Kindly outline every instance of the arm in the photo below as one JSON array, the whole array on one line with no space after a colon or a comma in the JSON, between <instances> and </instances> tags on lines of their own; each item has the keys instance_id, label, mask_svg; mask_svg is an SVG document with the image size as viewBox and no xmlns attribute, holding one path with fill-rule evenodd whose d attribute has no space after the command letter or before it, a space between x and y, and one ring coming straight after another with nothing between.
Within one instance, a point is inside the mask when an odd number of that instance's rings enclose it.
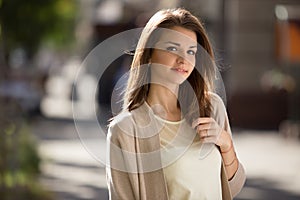
<instances>
[{"instance_id":1,"label":"arm","mask_svg":"<svg viewBox=\"0 0 300 200\"><path fill-rule=\"evenodd\" d=\"M240 191L245 183L246 177L243 165L240 163L236 155L236 154L232 139L228 132L224 131L222 134L229 136L228 142L229 140L230 142L228 147L226 147L220 148L221 154L223 161L227 177L229 182L230 190L231 190L232 196L236 196Z\"/></svg>"},{"instance_id":2,"label":"arm","mask_svg":"<svg viewBox=\"0 0 300 200\"><path fill-rule=\"evenodd\" d=\"M126 170L126 164L122 149L121 150L120 140L119 136L122 134L118 128L114 127L114 128L110 127L108 131L107 140L107 159L106 174L107 182L109 193L109 200L118 200L120 199L125 200L129 200L136 199L134 195L129 173Z\"/></svg>"},{"instance_id":3,"label":"arm","mask_svg":"<svg viewBox=\"0 0 300 200\"><path fill-rule=\"evenodd\" d=\"M202 141L208 143L214 143L219 146L225 169L227 178L229 182L231 192L233 196L237 195L242 188L245 182L246 177L245 172L243 166L239 161L236 154L232 137L229 121L227 116L226 109L221 98L215 94L211 94L211 100L213 108L212 113L212 117L200 118L196 119L192 124L193 128L196 128L199 135Z\"/></svg>"},{"instance_id":4,"label":"arm","mask_svg":"<svg viewBox=\"0 0 300 200\"><path fill-rule=\"evenodd\" d=\"M229 121L227 114L226 109L221 99L219 97L218 100L218 111L216 111L218 115L221 119L218 124L224 124L221 134L219 138L220 150L224 165L226 173L228 179L231 192L233 197L237 195L240 191L244 185L246 178L246 176L245 171L243 166L239 161L234 145L234 142L232 138L232 134Z\"/></svg>"},{"instance_id":5,"label":"arm","mask_svg":"<svg viewBox=\"0 0 300 200\"><path fill-rule=\"evenodd\" d=\"M224 129L221 136L222 137L223 137L227 139L221 139L225 141L224 142L220 148L221 155L223 160L228 180L231 180L234 175L238 169L239 165L239 162L237 157L236 154L232 139L228 132L227 133Z\"/></svg>"}]
</instances>

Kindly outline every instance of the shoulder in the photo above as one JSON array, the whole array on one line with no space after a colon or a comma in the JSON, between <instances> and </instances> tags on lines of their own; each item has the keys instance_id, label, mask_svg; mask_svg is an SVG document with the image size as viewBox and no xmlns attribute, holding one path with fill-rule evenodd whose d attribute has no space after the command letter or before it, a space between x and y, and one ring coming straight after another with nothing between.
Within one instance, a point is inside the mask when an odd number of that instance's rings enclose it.
<instances>
[{"instance_id":1,"label":"shoulder","mask_svg":"<svg viewBox=\"0 0 300 200\"><path fill-rule=\"evenodd\" d=\"M223 113L225 112L226 114L226 108L223 101L219 95L215 93L211 92L207 93L209 94L210 101L212 106L212 110L214 113L217 112L223 112Z\"/></svg>"},{"instance_id":2,"label":"shoulder","mask_svg":"<svg viewBox=\"0 0 300 200\"><path fill-rule=\"evenodd\" d=\"M224 128L231 136L231 130L228 117L226 110L226 108L221 97L214 93L210 92L209 94L211 99L212 109L211 117L215 119L218 124L222 126L220 127L224 127Z\"/></svg>"},{"instance_id":3,"label":"shoulder","mask_svg":"<svg viewBox=\"0 0 300 200\"><path fill-rule=\"evenodd\" d=\"M141 123L141 119L145 119L144 110L143 106L140 107L135 109L131 111L124 111L115 116L108 126L108 137L111 137L112 139L117 138L123 137L124 135L129 136L134 136L135 130L137 126Z\"/></svg>"},{"instance_id":4,"label":"shoulder","mask_svg":"<svg viewBox=\"0 0 300 200\"><path fill-rule=\"evenodd\" d=\"M126 111L124 111L115 116L108 126L108 135L107 135L110 140L114 140L120 137L123 133L127 133L129 134L133 132L134 126L132 112Z\"/></svg>"},{"instance_id":5,"label":"shoulder","mask_svg":"<svg viewBox=\"0 0 300 200\"><path fill-rule=\"evenodd\" d=\"M110 123L109 126L109 128L113 128L121 124L129 124L127 123L132 122L132 113L128 111L124 111L116 115Z\"/></svg>"},{"instance_id":6,"label":"shoulder","mask_svg":"<svg viewBox=\"0 0 300 200\"><path fill-rule=\"evenodd\" d=\"M211 102L212 110L211 117L213 117L219 124L223 124L227 119L228 118L226 108L223 101L220 96L215 93L211 92L209 92L209 97Z\"/></svg>"},{"instance_id":7,"label":"shoulder","mask_svg":"<svg viewBox=\"0 0 300 200\"><path fill-rule=\"evenodd\" d=\"M215 105L223 105L224 107L224 103L221 97L217 94L213 92L208 92L208 95L210 99L212 104Z\"/></svg>"}]
</instances>

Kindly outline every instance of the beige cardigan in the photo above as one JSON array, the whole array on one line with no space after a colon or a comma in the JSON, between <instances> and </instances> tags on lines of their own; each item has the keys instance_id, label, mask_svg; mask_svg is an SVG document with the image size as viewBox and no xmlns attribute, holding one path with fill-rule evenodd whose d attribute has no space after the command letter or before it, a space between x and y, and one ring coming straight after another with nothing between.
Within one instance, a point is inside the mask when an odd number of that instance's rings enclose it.
<instances>
[{"instance_id":1,"label":"beige cardigan","mask_svg":"<svg viewBox=\"0 0 300 200\"><path fill-rule=\"evenodd\" d=\"M153 113L147 105L143 104L142 106L130 112L123 113L116 117L110 125L107 137L108 150L107 159L108 163L106 171L110 200L115 200L119 199L126 200L168 200L168 196L166 184L163 171L161 164L160 144L158 132L159 126L156 121L152 119ZM229 200L239 193L243 186L246 178L243 166L240 162L238 169L233 178L228 182L226 172L223 163L221 170L222 196L224 200ZM212 93L213 117L219 123L224 124L224 129L231 134L230 128L224 104L220 98L216 95ZM225 116L225 122L221 120L219 116Z\"/></svg>"}]
</instances>

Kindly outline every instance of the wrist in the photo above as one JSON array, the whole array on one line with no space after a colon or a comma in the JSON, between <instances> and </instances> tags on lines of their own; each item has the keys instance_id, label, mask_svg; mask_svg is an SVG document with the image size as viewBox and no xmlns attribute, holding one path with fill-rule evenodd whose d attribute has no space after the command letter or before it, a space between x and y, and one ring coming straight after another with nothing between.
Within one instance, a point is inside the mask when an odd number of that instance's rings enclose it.
<instances>
[{"instance_id":1,"label":"wrist","mask_svg":"<svg viewBox=\"0 0 300 200\"><path fill-rule=\"evenodd\" d=\"M228 147L222 147L224 148L221 147L220 149L222 154L223 153L228 153L233 147L232 141L230 141L229 145L226 146Z\"/></svg>"},{"instance_id":2,"label":"wrist","mask_svg":"<svg viewBox=\"0 0 300 200\"><path fill-rule=\"evenodd\" d=\"M225 167L228 167L233 165L236 160L237 162L237 158L235 156L234 158L231 162L227 163L224 163Z\"/></svg>"}]
</instances>

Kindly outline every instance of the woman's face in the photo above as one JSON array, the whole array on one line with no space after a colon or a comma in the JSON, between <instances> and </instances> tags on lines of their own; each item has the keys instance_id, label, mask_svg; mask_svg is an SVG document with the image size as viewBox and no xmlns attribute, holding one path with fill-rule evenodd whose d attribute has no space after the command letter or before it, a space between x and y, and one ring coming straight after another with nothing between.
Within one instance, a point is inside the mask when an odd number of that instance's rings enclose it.
<instances>
[{"instance_id":1,"label":"woman's face","mask_svg":"<svg viewBox=\"0 0 300 200\"><path fill-rule=\"evenodd\" d=\"M185 28L177 26L170 29L164 30L158 41L155 45L152 54L150 62L151 62L151 83L168 84L176 84L178 85L188 78L194 68L195 64L195 56L197 49L197 37L195 32Z\"/></svg>"}]
</instances>

